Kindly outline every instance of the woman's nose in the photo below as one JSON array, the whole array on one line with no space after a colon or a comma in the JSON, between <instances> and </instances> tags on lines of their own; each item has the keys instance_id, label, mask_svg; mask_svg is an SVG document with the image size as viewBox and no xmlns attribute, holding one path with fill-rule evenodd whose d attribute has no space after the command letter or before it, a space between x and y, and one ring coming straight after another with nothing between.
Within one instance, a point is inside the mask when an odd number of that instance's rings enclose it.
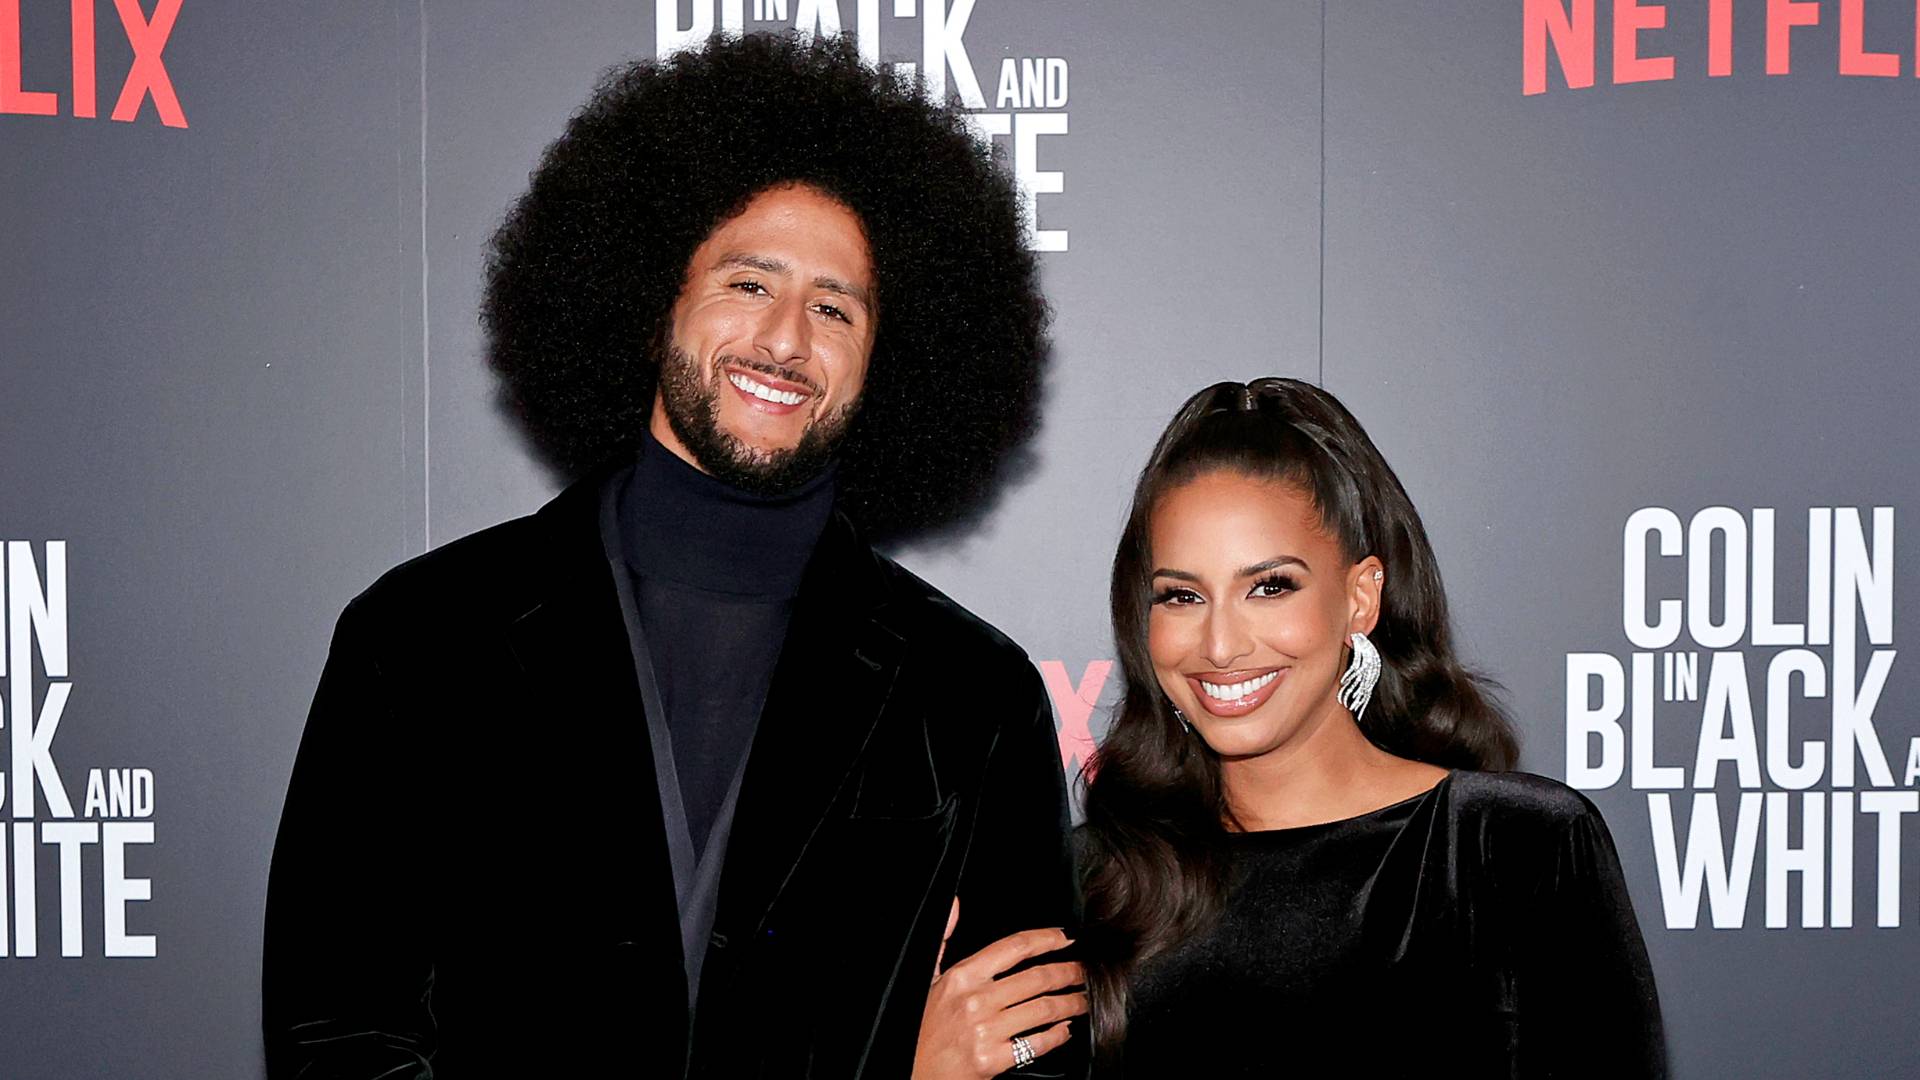
<instances>
[{"instance_id":1,"label":"woman's nose","mask_svg":"<svg viewBox=\"0 0 1920 1080\"><path fill-rule=\"evenodd\" d=\"M1207 660L1218 670L1231 670L1234 663L1252 653L1252 641L1242 618L1228 605L1215 605L1208 613L1203 650Z\"/></svg>"}]
</instances>

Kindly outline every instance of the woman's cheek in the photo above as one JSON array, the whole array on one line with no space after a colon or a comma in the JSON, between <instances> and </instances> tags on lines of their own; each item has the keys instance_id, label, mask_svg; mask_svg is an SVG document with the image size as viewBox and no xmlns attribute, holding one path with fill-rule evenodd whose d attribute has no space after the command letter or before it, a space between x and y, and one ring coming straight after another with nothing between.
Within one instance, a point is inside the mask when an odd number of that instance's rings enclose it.
<instances>
[{"instance_id":1,"label":"woman's cheek","mask_svg":"<svg viewBox=\"0 0 1920 1080\"><path fill-rule=\"evenodd\" d=\"M1180 673L1189 651L1185 638L1191 634L1175 620L1164 617L1157 610L1149 619L1149 655L1164 694L1176 702L1184 700L1181 692L1184 688L1184 680Z\"/></svg>"},{"instance_id":2,"label":"woman's cheek","mask_svg":"<svg viewBox=\"0 0 1920 1080\"><path fill-rule=\"evenodd\" d=\"M1194 704L1187 699L1185 685L1175 677L1170 677L1168 672L1156 669L1156 678L1163 695L1172 706L1184 713L1192 712Z\"/></svg>"},{"instance_id":3,"label":"woman's cheek","mask_svg":"<svg viewBox=\"0 0 1920 1080\"><path fill-rule=\"evenodd\" d=\"M1322 636L1313 619L1302 618L1300 610L1280 610L1277 606L1261 614L1256 625L1256 633L1262 644L1281 655L1297 659L1311 656L1320 644Z\"/></svg>"}]
</instances>

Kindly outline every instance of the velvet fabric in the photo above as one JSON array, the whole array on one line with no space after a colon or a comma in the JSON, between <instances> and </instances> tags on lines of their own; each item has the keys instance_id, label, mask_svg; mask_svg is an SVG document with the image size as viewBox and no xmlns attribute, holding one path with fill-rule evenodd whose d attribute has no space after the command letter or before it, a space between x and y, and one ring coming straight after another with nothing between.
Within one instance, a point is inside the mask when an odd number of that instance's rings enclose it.
<instances>
[{"instance_id":1,"label":"velvet fabric","mask_svg":"<svg viewBox=\"0 0 1920 1080\"><path fill-rule=\"evenodd\" d=\"M906 1076L951 899L961 895L964 913L946 955L958 959L1017 929L1075 924L1063 780L1047 694L1020 648L861 542L843 517L830 522L808 562L736 803L696 1007L689 1009L674 885L633 657L599 523L604 472L574 484L538 513L455 542L391 571L343 612L299 750L276 845L267 900L262 1020L271 1078L664 1077L893 1078ZM1085 1047L1079 1039L1020 1075L1084 1075Z\"/></svg>"},{"instance_id":2,"label":"velvet fabric","mask_svg":"<svg viewBox=\"0 0 1920 1080\"><path fill-rule=\"evenodd\" d=\"M1351 819L1297 828L1226 835L1222 848L1232 884L1222 915L1213 927L1139 967L1132 986L1122 1070L1127 1077L1291 1075L1636 1078L1665 1076L1663 1035L1652 973L1611 839L1598 811L1586 798L1555 781L1529 775L1457 771L1418 797Z\"/></svg>"}]
</instances>

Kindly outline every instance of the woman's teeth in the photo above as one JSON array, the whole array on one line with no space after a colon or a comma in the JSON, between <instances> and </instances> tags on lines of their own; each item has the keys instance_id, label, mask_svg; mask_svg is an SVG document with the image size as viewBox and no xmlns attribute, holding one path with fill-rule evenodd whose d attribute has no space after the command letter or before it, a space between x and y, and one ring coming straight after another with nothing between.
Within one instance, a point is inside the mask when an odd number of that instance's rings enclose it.
<instances>
[{"instance_id":1,"label":"woman's teeth","mask_svg":"<svg viewBox=\"0 0 1920 1080\"><path fill-rule=\"evenodd\" d=\"M1208 696L1215 699L1229 702L1243 699L1268 685L1279 676L1280 671L1276 670L1253 679L1226 685L1215 684L1200 680L1200 685Z\"/></svg>"},{"instance_id":2,"label":"woman's teeth","mask_svg":"<svg viewBox=\"0 0 1920 1080\"><path fill-rule=\"evenodd\" d=\"M796 392L786 392L775 390L742 374L736 372L729 374L729 380L737 387L743 391L770 402L792 405L796 405L805 400L806 395Z\"/></svg>"}]
</instances>

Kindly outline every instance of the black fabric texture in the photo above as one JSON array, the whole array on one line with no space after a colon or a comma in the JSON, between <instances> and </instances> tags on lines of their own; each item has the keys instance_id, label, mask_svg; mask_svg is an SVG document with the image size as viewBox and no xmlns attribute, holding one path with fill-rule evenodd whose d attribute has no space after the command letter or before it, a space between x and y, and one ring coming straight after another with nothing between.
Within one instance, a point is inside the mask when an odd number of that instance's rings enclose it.
<instances>
[{"instance_id":1,"label":"black fabric texture","mask_svg":"<svg viewBox=\"0 0 1920 1080\"><path fill-rule=\"evenodd\" d=\"M752 739L790 615L790 600L778 599L760 601L724 594L714 594L636 573L635 594L666 715L675 767L696 859L704 858L712 827L726 793Z\"/></svg>"},{"instance_id":2,"label":"black fabric texture","mask_svg":"<svg viewBox=\"0 0 1920 1080\"><path fill-rule=\"evenodd\" d=\"M679 913L642 693L600 520L610 468L581 479L536 514L448 544L387 573L342 613L293 770L268 883L262 1009L268 1076L406 1080L514 1076L890 1079L909 1075L918 1027L952 897L966 898L947 956L962 957L1015 930L1077 924L1060 760L1046 690L1019 647L868 546L836 514L807 561L735 803L697 997L690 1010ZM1079 1038L1015 1076L1085 1076L1086 1046Z\"/></svg>"},{"instance_id":3,"label":"black fabric texture","mask_svg":"<svg viewBox=\"0 0 1920 1080\"><path fill-rule=\"evenodd\" d=\"M701 472L647 436L618 497L619 538L670 735L673 761L696 860L704 856L712 827L749 747L807 562L832 513L834 488L831 469L789 494L771 498L746 494Z\"/></svg>"},{"instance_id":4,"label":"black fabric texture","mask_svg":"<svg viewBox=\"0 0 1920 1080\"><path fill-rule=\"evenodd\" d=\"M1312 1075L1331 1067L1345 1075L1636 1078L1666 1076L1663 1034L1653 976L1611 839L1599 813L1585 797L1552 780L1523 774L1457 771L1424 795L1351 819L1304 827L1227 835L1223 849L1233 882L1223 914L1213 928L1142 964L1134 979L1122 1068L1127 1077Z\"/></svg>"}]
</instances>

